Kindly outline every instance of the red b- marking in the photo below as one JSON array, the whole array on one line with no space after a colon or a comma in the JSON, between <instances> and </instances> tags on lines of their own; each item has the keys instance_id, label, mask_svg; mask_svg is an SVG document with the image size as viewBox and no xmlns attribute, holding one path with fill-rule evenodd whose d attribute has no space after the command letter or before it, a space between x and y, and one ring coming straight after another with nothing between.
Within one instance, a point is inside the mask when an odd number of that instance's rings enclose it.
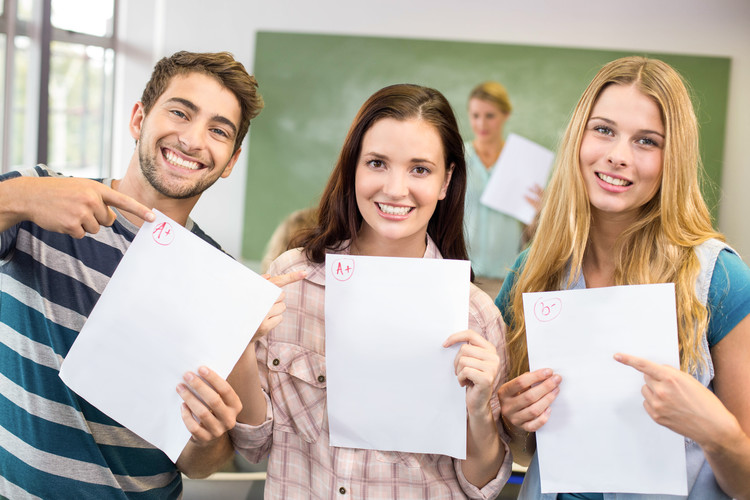
<instances>
[{"instance_id":1,"label":"red b- marking","mask_svg":"<svg viewBox=\"0 0 750 500\"><path fill-rule=\"evenodd\" d=\"M534 306L534 314L537 320L544 322L548 322L553 320L561 313L562 303L559 298L544 298L537 301Z\"/></svg>"}]
</instances>

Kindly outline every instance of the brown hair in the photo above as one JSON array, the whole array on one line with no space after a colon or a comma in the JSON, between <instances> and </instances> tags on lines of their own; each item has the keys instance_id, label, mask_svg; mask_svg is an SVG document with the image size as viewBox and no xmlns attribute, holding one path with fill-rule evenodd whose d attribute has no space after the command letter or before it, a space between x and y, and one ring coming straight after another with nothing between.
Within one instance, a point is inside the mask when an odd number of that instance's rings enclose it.
<instances>
[{"instance_id":1,"label":"brown hair","mask_svg":"<svg viewBox=\"0 0 750 500\"><path fill-rule=\"evenodd\" d=\"M258 115L262 109L264 104L261 95L257 92L258 84L255 78L247 72L242 64L234 59L229 52L209 53L196 53L184 51L180 51L157 62L141 97L144 110L144 114L148 114L157 100L166 89L174 76L197 72L213 77L222 85L233 93L239 102L241 109L241 119L235 140L234 152L240 147L250 125L250 121Z\"/></svg>"},{"instance_id":2,"label":"brown hair","mask_svg":"<svg viewBox=\"0 0 750 500\"><path fill-rule=\"evenodd\" d=\"M326 250L342 250L345 243L354 241L363 219L357 207L355 191L355 174L364 136L373 124L384 117L399 120L420 119L435 127L441 139L444 152L446 169L453 169L450 183L445 198L439 202L429 222L427 232L436 244L443 257L450 259L468 259L463 231L464 198L466 187L466 169L463 144L451 106L441 93L431 88L409 84L398 84L383 88L375 93L363 104L350 128L336 164L322 195L318 211L318 226L294 240L294 246L303 246L308 259L317 263L324 262Z\"/></svg>"}]
</instances>

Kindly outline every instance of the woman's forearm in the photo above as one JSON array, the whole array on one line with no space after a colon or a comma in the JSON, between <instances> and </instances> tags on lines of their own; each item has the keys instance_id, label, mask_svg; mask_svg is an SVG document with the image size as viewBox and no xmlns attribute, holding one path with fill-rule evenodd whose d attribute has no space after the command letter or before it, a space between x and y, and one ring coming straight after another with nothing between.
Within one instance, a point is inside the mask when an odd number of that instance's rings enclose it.
<instances>
[{"instance_id":1,"label":"woman's forearm","mask_svg":"<svg viewBox=\"0 0 750 500\"><path fill-rule=\"evenodd\" d=\"M719 485L723 491L733 498L739 500L750 500L750 439L738 423L734 420L735 425L726 425L724 429L719 429L711 443L700 444L709 463Z\"/></svg>"},{"instance_id":2,"label":"woman's forearm","mask_svg":"<svg viewBox=\"0 0 750 500\"><path fill-rule=\"evenodd\" d=\"M526 431L511 424L503 417L502 422L507 433L511 439L509 445L513 458L514 462L525 467L528 467L534 454L536 446L535 433Z\"/></svg>"},{"instance_id":3,"label":"woman's forearm","mask_svg":"<svg viewBox=\"0 0 750 500\"><path fill-rule=\"evenodd\" d=\"M251 343L245 351L236 365L230 374L227 380L232 386L240 398L243 407L237 417L238 422L251 425L259 425L265 421L266 417L266 400L262 390L255 349L255 343Z\"/></svg>"},{"instance_id":4,"label":"woman's forearm","mask_svg":"<svg viewBox=\"0 0 750 500\"><path fill-rule=\"evenodd\" d=\"M505 457L505 447L501 441L496 422L488 405L486 412L476 416L469 415L467 421L467 457L462 466L463 473L467 480L480 489L496 477Z\"/></svg>"}]
</instances>

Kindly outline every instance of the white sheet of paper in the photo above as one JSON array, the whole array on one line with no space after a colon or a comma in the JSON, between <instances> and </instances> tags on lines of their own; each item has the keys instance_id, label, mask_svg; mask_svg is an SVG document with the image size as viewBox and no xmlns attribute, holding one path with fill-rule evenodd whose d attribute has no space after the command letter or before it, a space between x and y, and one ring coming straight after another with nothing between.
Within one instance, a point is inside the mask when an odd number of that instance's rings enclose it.
<instances>
[{"instance_id":1,"label":"white sheet of paper","mask_svg":"<svg viewBox=\"0 0 750 500\"><path fill-rule=\"evenodd\" d=\"M182 419L180 408L182 400L176 391L184 373L205 364L225 379L280 293L280 289L156 210L157 218L153 223L144 223L124 256L62 364L60 376L67 386L107 415L162 450L175 462L191 437Z\"/></svg>"},{"instance_id":2,"label":"white sheet of paper","mask_svg":"<svg viewBox=\"0 0 750 500\"><path fill-rule=\"evenodd\" d=\"M524 198L536 184L544 189L554 158L554 153L540 145L530 140L515 134L510 134L504 146L499 160L493 169L487 185L479 201L487 206L516 218L525 224L531 224L536 214L535 208Z\"/></svg>"},{"instance_id":3,"label":"white sheet of paper","mask_svg":"<svg viewBox=\"0 0 750 500\"><path fill-rule=\"evenodd\" d=\"M620 352L642 357L658 363L679 367L674 284L637 285L522 294L526 321L530 369L550 368L562 376L562 382L548 422L536 434L542 492L616 492L687 495L687 482L684 438L651 420L643 407L643 373L614 361L613 354Z\"/></svg>"},{"instance_id":4,"label":"white sheet of paper","mask_svg":"<svg viewBox=\"0 0 750 500\"><path fill-rule=\"evenodd\" d=\"M466 454L466 414L465 391L458 383L453 364L459 345L444 349L441 345L451 334L468 329L470 265L468 261L338 255L326 255L325 317L326 331L327 400L331 446L446 455L464 459Z\"/></svg>"}]
</instances>

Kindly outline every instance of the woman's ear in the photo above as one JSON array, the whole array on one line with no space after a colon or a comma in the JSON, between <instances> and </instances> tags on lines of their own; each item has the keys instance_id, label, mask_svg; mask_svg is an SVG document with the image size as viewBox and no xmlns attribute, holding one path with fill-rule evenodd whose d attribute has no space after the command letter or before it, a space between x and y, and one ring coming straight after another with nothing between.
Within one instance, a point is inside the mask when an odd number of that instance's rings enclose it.
<instances>
[{"instance_id":1,"label":"woman's ear","mask_svg":"<svg viewBox=\"0 0 750 500\"><path fill-rule=\"evenodd\" d=\"M449 168L446 173L445 180L442 186L440 191L439 200L443 200L446 197L448 188L451 180L454 168L454 164L451 164Z\"/></svg>"}]
</instances>

